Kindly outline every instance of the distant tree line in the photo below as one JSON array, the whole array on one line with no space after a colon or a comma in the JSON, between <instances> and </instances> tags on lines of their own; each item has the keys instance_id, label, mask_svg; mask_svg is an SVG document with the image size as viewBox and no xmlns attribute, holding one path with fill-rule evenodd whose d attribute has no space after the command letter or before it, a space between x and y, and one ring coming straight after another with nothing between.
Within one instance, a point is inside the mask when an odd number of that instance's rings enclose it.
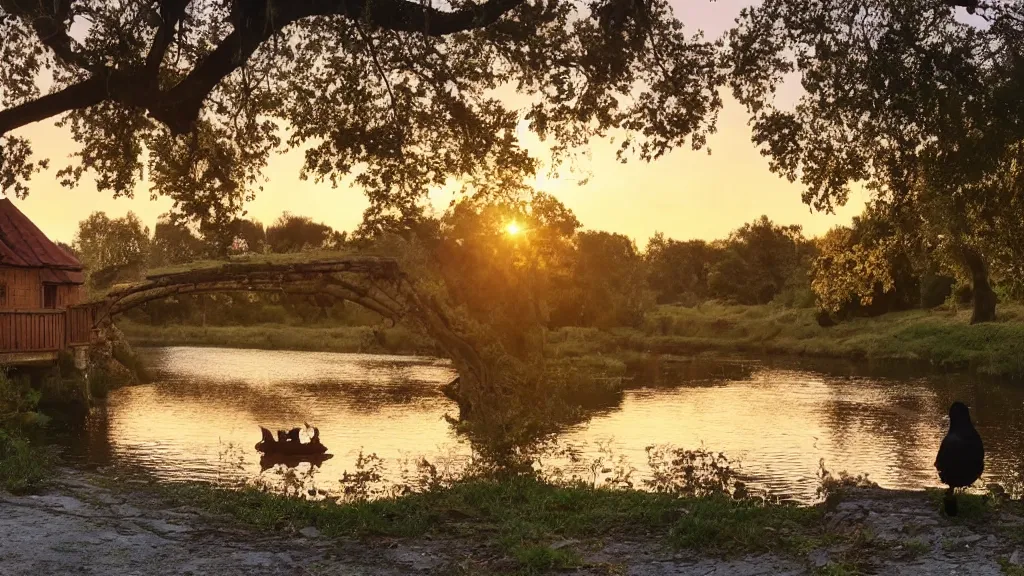
<instances>
[{"instance_id":1,"label":"distant tree line","mask_svg":"<svg viewBox=\"0 0 1024 576\"><path fill-rule=\"evenodd\" d=\"M268 227L253 219L234 218L220 230L202 229L162 216L151 232L132 211L120 218L111 218L103 212L95 212L81 222L71 245L63 247L77 256L86 267L88 288L96 294L117 283L139 280L150 270L249 253L286 253L310 251L335 251L345 249L349 236L308 217L284 213ZM308 322L334 318L362 324L377 322L375 315L326 297L227 293L204 296L183 296L152 303L130 314L133 320L158 324L179 323L247 324L265 322Z\"/></svg>"},{"instance_id":2,"label":"distant tree line","mask_svg":"<svg viewBox=\"0 0 1024 576\"><path fill-rule=\"evenodd\" d=\"M212 234L204 234L187 224L162 216L151 232L132 211L122 218L110 218L103 212L95 212L80 223L70 248L81 260L91 275L121 270L139 271L183 264L206 259L219 259L233 254L254 253L286 253L322 250L342 250L347 242L347 233L333 230L330 226L313 221L310 217L293 215L285 212L268 227L254 219L236 218ZM130 279L132 274L121 274Z\"/></svg>"},{"instance_id":3,"label":"distant tree line","mask_svg":"<svg viewBox=\"0 0 1024 576\"><path fill-rule=\"evenodd\" d=\"M504 344L519 352L534 345L536 327L587 326L641 326L648 311L656 304L692 306L711 300L737 304L819 308L819 321L826 326L849 317L970 302L974 294L972 273L937 235L930 236L881 205L872 204L848 226L838 226L819 238L807 238L799 225L778 225L765 216L743 225L721 240L674 240L657 232L642 249L622 234L583 230L575 215L551 195L536 193L527 200L496 201L464 198L439 215L427 214L375 228L362 227L353 237L306 217L284 213L268 227L255 220L237 218L211 236L164 217L149 231L134 214L112 219L99 211L81 222L71 249L84 262L93 291L139 278L148 270L243 254L379 249L390 238L415 238L425 270L441 275L447 294L473 317L483 319L501 334L517 335ZM134 320L153 323L196 322L239 324L266 322L340 322L370 324L381 319L331 298L277 294L220 294L177 298L150 304L133 315ZM1014 235L1000 242L990 241L985 248L992 289L1003 301L1024 296Z\"/></svg>"}]
</instances>

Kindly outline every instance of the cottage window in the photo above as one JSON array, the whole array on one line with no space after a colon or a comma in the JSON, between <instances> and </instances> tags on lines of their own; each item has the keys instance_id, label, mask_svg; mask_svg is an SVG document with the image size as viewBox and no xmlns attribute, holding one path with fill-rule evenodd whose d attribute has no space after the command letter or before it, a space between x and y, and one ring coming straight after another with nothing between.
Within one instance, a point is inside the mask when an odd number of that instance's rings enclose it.
<instances>
[{"instance_id":1,"label":"cottage window","mask_svg":"<svg viewBox=\"0 0 1024 576\"><path fill-rule=\"evenodd\" d=\"M55 309L57 306L57 286L52 284L45 284L43 287L43 307L47 309Z\"/></svg>"},{"instance_id":2,"label":"cottage window","mask_svg":"<svg viewBox=\"0 0 1024 576\"><path fill-rule=\"evenodd\" d=\"M7 287L6 283L0 283L0 306L7 306Z\"/></svg>"}]
</instances>

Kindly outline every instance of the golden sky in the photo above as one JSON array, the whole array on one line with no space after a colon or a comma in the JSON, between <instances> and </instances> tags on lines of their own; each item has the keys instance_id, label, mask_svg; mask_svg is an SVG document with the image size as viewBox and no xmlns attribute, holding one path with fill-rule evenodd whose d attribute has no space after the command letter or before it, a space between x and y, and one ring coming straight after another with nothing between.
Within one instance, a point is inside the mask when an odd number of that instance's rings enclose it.
<instances>
[{"instance_id":1,"label":"golden sky","mask_svg":"<svg viewBox=\"0 0 1024 576\"><path fill-rule=\"evenodd\" d=\"M744 109L727 95L725 108L720 115L717 133L708 141L713 153L680 149L649 165L636 160L624 165L615 161L615 147L606 141L591 142L591 159L584 164L590 180L581 186L574 175L563 173L559 180L540 179L537 188L552 193L573 210L587 229L615 231L633 237L642 248L649 236L658 231L676 239L721 238L740 225L764 214L782 224L802 224L807 235L818 235L838 224L845 224L863 208L865 195L853 194L849 203L834 215L811 212L800 200L801 188L769 172L768 164L751 142ZM133 211L150 227L171 205L166 199L150 200L147 184L141 183L133 199L115 199L108 193L98 193L88 176L77 189L62 189L53 173L68 163L65 159L75 148L67 132L46 121L18 131L32 139L37 153L51 158L51 169L34 177L29 198L15 203L52 239L70 242L80 220L99 209L114 217ZM273 158L266 173L269 179L264 191L246 207L249 216L268 224L284 211L312 217L342 231L356 228L367 202L359 190L300 180L301 151ZM702 29L713 38L729 27L747 0L672 0L677 14L691 30Z\"/></svg>"}]
</instances>

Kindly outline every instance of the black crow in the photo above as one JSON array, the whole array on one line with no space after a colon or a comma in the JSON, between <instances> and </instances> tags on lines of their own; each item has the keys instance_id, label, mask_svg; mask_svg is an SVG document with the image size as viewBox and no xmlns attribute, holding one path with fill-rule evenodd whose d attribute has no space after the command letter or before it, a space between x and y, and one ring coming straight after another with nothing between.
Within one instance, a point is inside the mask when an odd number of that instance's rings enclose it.
<instances>
[{"instance_id":1,"label":"black crow","mask_svg":"<svg viewBox=\"0 0 1024 576\"><path fill-rule=\"evenodd\" d=\"M944 498L944 507L947 515L954 517L957 513L957 504L954 490L973 484L981 475L984 468L984 451L982 439L972 424L967 406L958 401L952 404L949 411L949 430L941 443L935 463L941 481L949 487Z\"/></svg>"}]
</instances>

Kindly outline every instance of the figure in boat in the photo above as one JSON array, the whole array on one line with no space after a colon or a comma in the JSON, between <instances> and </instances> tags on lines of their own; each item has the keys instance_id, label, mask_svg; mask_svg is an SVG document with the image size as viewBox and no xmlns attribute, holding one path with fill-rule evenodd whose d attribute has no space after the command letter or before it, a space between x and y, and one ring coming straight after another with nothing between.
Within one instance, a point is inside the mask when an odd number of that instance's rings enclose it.
<instances>
[{"instance_id":1,"label":"figure in boat","mask_svg":"<svg viewBox=\"0 0 1024 576\"><path fill-rule=\"evenodd\" d=\"M312 430L309 442L303 443L300 439L300 428L296 427L289 431L277 430L277 440L269 430L261 426L262 440L255 445L256 450L266 455L300 456L305 455L324 455L328 449L320 442L318 429L306 423L306 430Z\"/></svg>"}]
</instances>

